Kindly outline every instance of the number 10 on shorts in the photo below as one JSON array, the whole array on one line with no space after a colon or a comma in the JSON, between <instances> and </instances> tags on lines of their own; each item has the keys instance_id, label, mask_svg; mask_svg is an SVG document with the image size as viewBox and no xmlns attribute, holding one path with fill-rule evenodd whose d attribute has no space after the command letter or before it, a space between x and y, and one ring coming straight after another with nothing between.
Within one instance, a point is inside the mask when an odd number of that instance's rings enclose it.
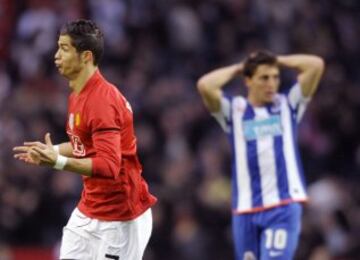
<instances>
[{"instance_id":1,"label":"number 10 on shorts","mask_svg":"<svg viewBox=\"0 0 360 260\"><path fill-rule=\"evenodd\" d=\"M265 242L265 246L267 249L271 249L282 250L286 247L287 243L287 231L284 229L275 229L277 230L270 229L266 229L265 232L265 237L266 235Z\"/></svg>"}]
</instances>

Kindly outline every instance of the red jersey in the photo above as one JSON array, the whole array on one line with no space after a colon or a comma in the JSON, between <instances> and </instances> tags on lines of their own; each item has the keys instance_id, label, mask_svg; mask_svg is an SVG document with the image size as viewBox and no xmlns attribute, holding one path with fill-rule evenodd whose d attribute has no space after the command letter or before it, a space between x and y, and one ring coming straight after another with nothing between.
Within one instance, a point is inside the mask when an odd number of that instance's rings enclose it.
<instances>
[{"instance_id":1,"label":"red jersey","mask_svg":"<svg viewBox=\"0 0 360 260\"><path fill-rule=\"evenodd\" d=\"M79 94L73 93L69 96L68 111L68 119L66 129L73 148L73 156L77 158L92 158L92 177L83 176L84 187L78 207L81 212L91 218L108 221L123 221L133 219L140 215L156 202L156 198L149 193L147 184L141 176L142 168L137 156L136 138L134 133L133 116L130 105L117 88L105 80L98 69L89 80Z\"/></svg>"}]
</instances>

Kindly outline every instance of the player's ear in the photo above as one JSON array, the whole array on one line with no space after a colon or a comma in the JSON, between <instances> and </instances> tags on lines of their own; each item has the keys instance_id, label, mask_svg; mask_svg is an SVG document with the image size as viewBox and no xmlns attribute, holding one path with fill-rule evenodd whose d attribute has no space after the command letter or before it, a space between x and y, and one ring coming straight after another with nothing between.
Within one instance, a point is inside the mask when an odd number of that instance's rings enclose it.
<instances>
[{"instance_id":1,"label":"player's ear","mask_svg":"<svg viewBox=\"0 0 360 260\"><path fill-rule=\"evenodd\" d=\"M91 51L87 50L85 52L84 50L81 54L82 59L85 63L92 62L93 62L93 53Z\"/></svg>"},{"instance_id":2,"label":"player's ear","mask_svg":"<svg viewBox=\"0 0 360 260\"><path fill-rule=\"evenodd\" d=\"M251 81L252 77L246 76L244 78L244 82L246 87L249 88L250 84L251 86Z\"/></svg>"}]
</instances>

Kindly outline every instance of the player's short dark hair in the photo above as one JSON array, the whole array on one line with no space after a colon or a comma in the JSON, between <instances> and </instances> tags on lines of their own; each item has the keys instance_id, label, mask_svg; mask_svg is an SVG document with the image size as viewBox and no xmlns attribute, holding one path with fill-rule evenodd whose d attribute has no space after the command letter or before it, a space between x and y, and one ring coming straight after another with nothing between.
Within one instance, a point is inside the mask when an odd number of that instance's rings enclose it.
<instances>
[{"instance_id":1,"label":"player's short dark hair","mask_svg":"<svg viewBox=\"0 0 360 260\"><path fill-rule=\"evenodd\" d=\"M96 24L92 20L77 19L79 20L72 21L65 24L61 29L60 34L63 35L69 35L71 39L72 43L76 50L80 53L84 51L92 51L94 58L94 65L98 65L102 57L104 49L104 39L103 34Z\"/></svg>"},{"instance_id":2,"label":"player's short dark hair","mask_svg":"<svg viewBox=\"0 0 360 260\"><path fill-rule=\"evenodd\" d=\"M276 56L272 53L268 51L262 50L251 53L247 58L246 58L244 63L243 74L245 77L249 77L251 78L255 73L258 66L263 65L278 66L277 60Z\"/></svg>"}]
</instances>

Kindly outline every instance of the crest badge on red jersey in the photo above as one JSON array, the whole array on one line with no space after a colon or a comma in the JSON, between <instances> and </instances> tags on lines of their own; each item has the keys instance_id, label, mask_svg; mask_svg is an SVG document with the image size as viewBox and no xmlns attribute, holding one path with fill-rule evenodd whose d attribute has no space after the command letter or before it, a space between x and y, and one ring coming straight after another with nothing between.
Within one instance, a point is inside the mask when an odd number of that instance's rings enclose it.
<instances>
[{"instance_id":1,"label":"crest badge on red jersey","mask_svg":"<svg viewBox=\"0 0 360 260\"><path fill-rule=\"evenodd\" d=\"M81 121L80 117L80 113L76 113L75 116L75 126L78 127L79 127Z\"/></svg>"}]
</instances>

